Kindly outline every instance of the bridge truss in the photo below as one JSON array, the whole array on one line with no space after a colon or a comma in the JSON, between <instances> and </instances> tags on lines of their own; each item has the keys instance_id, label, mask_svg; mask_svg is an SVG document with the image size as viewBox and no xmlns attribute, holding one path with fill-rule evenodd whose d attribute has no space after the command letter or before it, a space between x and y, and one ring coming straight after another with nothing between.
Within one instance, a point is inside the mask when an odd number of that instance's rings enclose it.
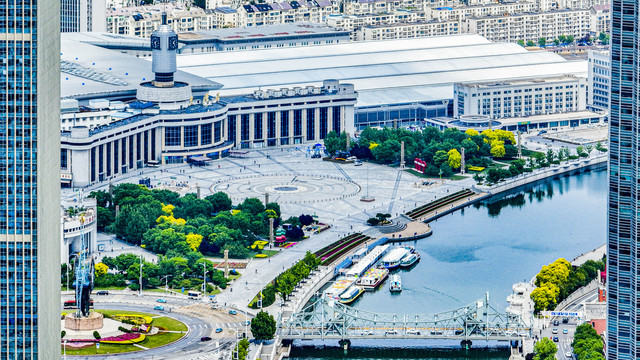
<instances>
[{"instance_id":1,"label":"bridge truss","mask_svg":"<svg viewBox=\"0 0 640 360\"><path fill-rule=\"evenodd\" d=\"M343 340L356 339L407 338L430 339L447 339L467 341L469 345L471 340L489 340L508 341L531 336L531 329L525 325L520 316L498 312L489 303L489 296L487 292L485 298L474 303L454 310L433 314L384 314L361 310L339 303L324 296L297 313L293 313L279 325L278 333L281 339L336 339Z\"/></svg>"}]
</instances>

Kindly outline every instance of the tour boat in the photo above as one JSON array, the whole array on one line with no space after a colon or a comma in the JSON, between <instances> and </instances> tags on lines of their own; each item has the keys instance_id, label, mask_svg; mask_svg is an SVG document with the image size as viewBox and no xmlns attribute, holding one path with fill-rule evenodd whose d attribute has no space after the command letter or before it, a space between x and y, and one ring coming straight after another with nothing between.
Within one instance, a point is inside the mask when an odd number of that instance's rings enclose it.
<instances>
[{"instance_id":1,"label":"tour boat","mask_svg":"<svg viewBox=\"0 0 640 360\"><path fill-rule=\"evenodd\" d=\"M340 300L340 296L353 284L353 280L343 279L342 278L335 281L324 293L324 295L334 300Z\"/></svg>"},{"instance_id":2,"label":"tour boat","mask_svg":"<svg viewBox=\"0 0 640 360\"><path fill-rule=\"evenodd\" d=\"M384 256L382 260L382 264L385 268L390 269L394 269L400 266L401 260L408 254L410 254L410 250L404 247L397 247L389 252L386 256Z\"/></svg>"},{"instance_id":3,"label":"tour boat","mask_svg":"<svg viewBox=\"0 0 640 360\"><path fill-rule=\"evenodd\" d=\"M407 255L401 260L400 265L402 267L410 267L420 260L420 258L421 258L419 253L411 253Z\"/></svg>"},{"instance_id":4,"label":"tour boat","mask_svg":"<svg viewBox=\"0 0 640 360\"><path fill-rule=\"evenodd\" d=\"M359 297L364 291L364 289L360 286L353 285L350 287L342 294L340 296L339 302L345 304L349 304L351 303Z\"/></svg>"},{"instance_id":5,"label":"tour boat","mask_svg":"<svg viewBox=\"0 0 640 360\"><path fill-rule=\"evenodd\" d=\"M373 290L377 288L388 276L389 270L382 268L371 268L361 277L358 279L357 284L360 286L364 287L365 290Z\"/></svg>"},{"instance_id":6,"label":"tour boat","mask_svg":"<svg viewBox=\"0 0 640 360\"><path fill-rule=\"evenodd\" d=\"M390 281L389 288L390 292L398 292L402 291L401 279L400 275L395 274L390 276Z\"/></svg>"}]
</instances>

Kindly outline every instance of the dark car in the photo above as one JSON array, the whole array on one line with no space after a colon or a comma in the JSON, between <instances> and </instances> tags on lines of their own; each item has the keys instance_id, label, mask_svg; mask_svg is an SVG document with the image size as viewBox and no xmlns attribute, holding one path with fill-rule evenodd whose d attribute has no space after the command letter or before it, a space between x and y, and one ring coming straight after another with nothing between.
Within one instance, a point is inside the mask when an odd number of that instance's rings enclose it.
<instances>
[{"instance_id":1,"label":"dark car","mask_svg":"<svg viewBox=\"0 0 640 360\"><path fill-rule=\"evenodd\" d=\"M555 342L559 342L559 338L557 337L553 337L553 341Z\"/></svg>"},{"instance_id":2,"label":"dark car","mask_svg":"<svg viewBox=\"0 0 640 360\"><path fill-rule=\"evenodd\" d=\"M212 338L207 336L203 337L202 336L200 340L203 342L212 340Z\"/></svg>"},{"instance_id":3,"label":"dark car","mask_svg":"<svg viewBox=\"0 0 640 360\"><path fill-rule=\"evenodd\" d=\"M559 325L559 321L558 320L554 320L553 323L554 326L558 326Z\"/></svg>"},{"instance_id":4,"label":"dark car","mask_svg":"<svg viewBox=\"0 0 640 360\"><path fill-rule=\"evenodd\" d=\"M96 295L109 295L109 292L106 290L100 290L96 292Z\"/></svg>"}]
</instances>

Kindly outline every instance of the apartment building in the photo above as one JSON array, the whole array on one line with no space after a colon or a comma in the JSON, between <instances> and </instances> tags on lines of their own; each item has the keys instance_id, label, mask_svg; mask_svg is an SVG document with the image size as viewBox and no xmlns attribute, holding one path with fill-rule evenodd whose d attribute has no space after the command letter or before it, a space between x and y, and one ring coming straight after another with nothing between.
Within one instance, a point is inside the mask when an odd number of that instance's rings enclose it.
<instances>
[{"instance_id":1,"label":"apartment building","mask_svg":"<svg viewBox=\"0 0 640 360\"><path fill-rule=\"evenodd\" d=\"M588 106L595 109L600 109L607 110L609 107L611 70L610 67L610 55L609 51L605 51L589 50L588 55Z\"/></svg>"},{"instance_id":2,"label":"apartment building","mask_svg":"<svg viewBox=\"0 0 640 360\"><path fill-rule=\"evenodd\" d=\"M489 16L508 16L509 14L522 13L530 13L538 11L539 4L533 2L516 2L512 3L494 3L490 5L467 6L449 7L429 7L425 6L424 10L426 20L456 20L461 21L470 17L477 17L479 18Z\"/></svg>"},{"instance_id":3,"label":"apartment building","mask_svg":"<svg viewBox=\"0 0 640 360\"><path fill-rule=\"evenodd\" d=\"M376 26L389 25L401 23L415 23L419 21L424 21L424 13L415 11L401 10L397 10L390 13L376 14L350 15L332 15L325 19L325 24L339 30L352 32L352 39L356 40L356 30L357 30L366 26Z\"/></svg>"},{"instance_id":4,"label":"apartment building","mask_svg":"<svg viewBox=\"0 0 640 360\"><path fill-rule=\"evenodd\" d=\"M238 27L245 27L300 22L311 22L320 23L331 14L340 14L340 9L338 3L334 3L330 0L322 0L312 1L300 0L302 1L281 2L253 4L243 5L238 8Z\"/></svg>"},{"instance_id":5,"label":"apartment building","mask_svg":"<svg viewBox=\"0 0 640 360\"><path fill-rule=\"evenodd\" d=\"M586 78L568 75L564 76L540 78L533 80L519 80L503 82L454 83L454 116L459 117L465 115L487 115L494 119L543 115L558 113L582 111L586 110Z\"/></svg>"},{"instance_id":6,"label":"apartment building","mask_svg":"<svg viewBox=\"0 0 640 360\"><path fill-rule=\"evenodd\" d=\"M168 24L172 27L175 32L200 31L211 29L217 27L217 16L214 10L206 10L195 7L188 8L181 4L172 5L170 4L165 5L159 4L157 5L130 7L107 10L107 14L106 18L107 24L106 31L110 33L128 35L149 38L153 32L162 22L162 12L166 10L168 18Z\"/></svg>"},{"instance_id":7,"label":"apartment building","mask_svg":"<svg viewBox=\"0 0 640 360\"><path fill-rule=\"evenodd\" d=\"M590 8L590 25L592 33L597 36L600 33L604 33L608 34L611 30L611 7L610 3L605 5L595 5Z\"/></svg>"},{"instance_id":8,"label":"apartment building","mask_svg":"<svg viewBox=\"0 0 640 360\"><path fill-rule=\"evenodd\" d=\"M427 22L401 23L373 26L367 26L360 28L355 31L355 36L357 41L413 38L435 36L451 35L460 33L460 25L458 21L431 21Z\"/></svg>"},{"instance_id":9,"label":"apartment building","mask_svg":"<svg viewBox=\"0 0 640 360\"><path fill-rule=\"evenodd\" d=\"M519 40L537 42L539 38L554 39L561 35L572 36L576 39L581 38L590 33L591 20L589 9L581 10L562 10L545 12L496 16L472 17L463 21L462 33L476 33L494 42L515 42Z\"/></svg>"}]
</instances>

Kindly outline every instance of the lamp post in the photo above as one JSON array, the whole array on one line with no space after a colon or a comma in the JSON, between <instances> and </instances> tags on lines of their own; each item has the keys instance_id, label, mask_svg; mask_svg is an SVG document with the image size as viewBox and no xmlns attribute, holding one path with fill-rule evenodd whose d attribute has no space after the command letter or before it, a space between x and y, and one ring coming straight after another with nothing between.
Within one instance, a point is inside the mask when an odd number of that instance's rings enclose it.
<instances>
[{"instance_id":1,"label":"lamp post","mask_svg":"<svg viewBox=\"0 0 640 360\"><path fill-rule=\"evenodd\" d=\"M67 340L64 340L64 360L66 360L67 359L66 354L66 350Z\"/></svg>"},{"instance_id":2,"label":"lamp post","mask_svg":"<svg viewBox=\"0 0 640 360\"><path fill-rule=\"evenodd\" d=\"M142 296L142 274L143 262L142 253L140 256L140 267L139 284L139 296Z\"/></svg>"},{"instance_id":3,"label":"lamp post","mask_svg":"<svg viewBox=\"0 0 640 360\"><path fill-rule=\"evenodd\" d=\"M168 277L173 276L174 275L168 274L170 275L166 275L160 280L165 279L165 294L168 294Z\"/></svg>"},{"instance_id":4,"label":"lamp post","mask_svg":"<svg viewBox=\"0 0 640 360\"><path fill-rule=\"evenodd\" d=\"M207 302L206 295L206 284L207 286L206 280L206 276L207 272L206 267L206 263L204 260L201 264L203 265L203 302Z\"/></svg>"}]
</instances>

